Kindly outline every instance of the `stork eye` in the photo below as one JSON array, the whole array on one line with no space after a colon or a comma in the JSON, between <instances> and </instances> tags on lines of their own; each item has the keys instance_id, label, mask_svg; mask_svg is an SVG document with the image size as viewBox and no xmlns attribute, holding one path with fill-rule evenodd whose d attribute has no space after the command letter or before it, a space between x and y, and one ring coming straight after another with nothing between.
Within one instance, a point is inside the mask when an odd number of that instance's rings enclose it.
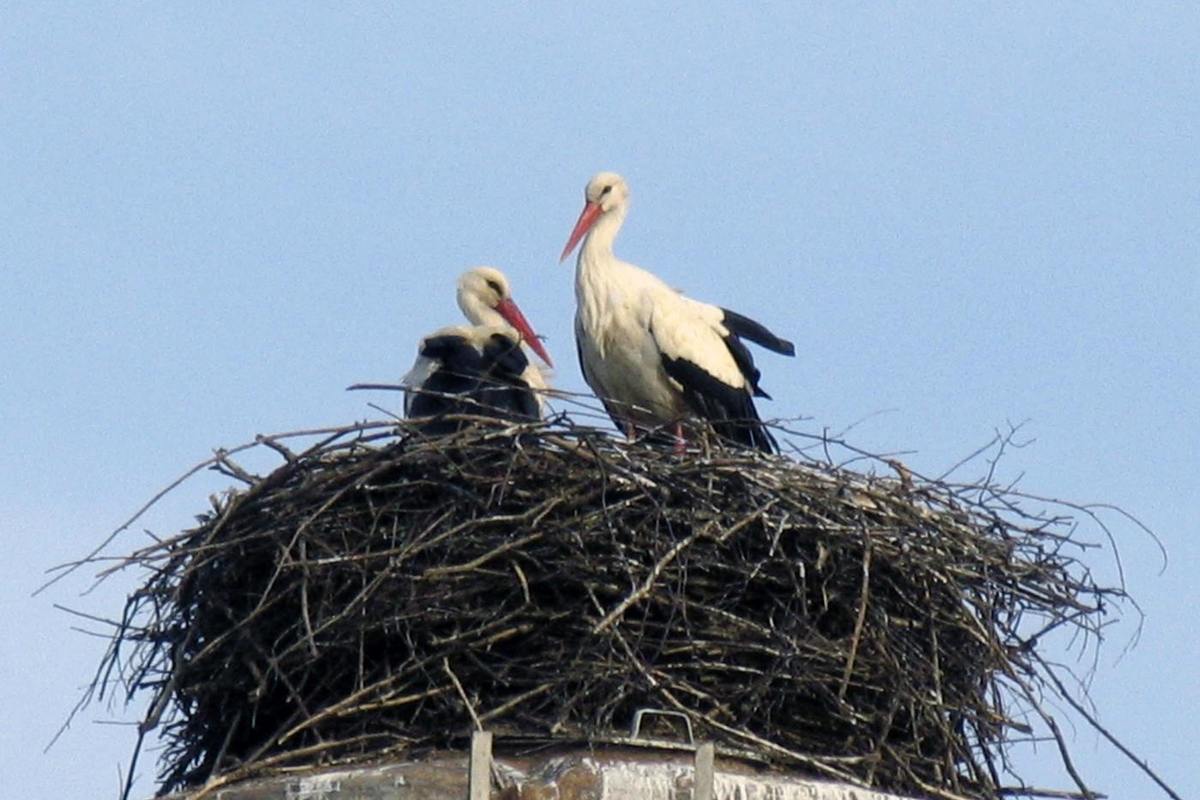
<instances>
[{"instance_id":1,"label":"stork eye","mask_svg":"<svg viewBox=\"0 0 1200 800\"><path fill-rule=\"evenodd\" d=\"M489 288L495 292L498 296L503 297L503 292L501 287L499 283L492 279L488 279L486 282Z\"/></svg>"},{"instance_id":2,"label":"stork eye","mask_svg":"<svg viewBox=\"0 0 1200 800\"><path fill-rule=\"evenodd\" d=\"M602 188L600 195L602 196L609 193L613 189L612 185L607 185Z\"/></svg>"}]
</instances>

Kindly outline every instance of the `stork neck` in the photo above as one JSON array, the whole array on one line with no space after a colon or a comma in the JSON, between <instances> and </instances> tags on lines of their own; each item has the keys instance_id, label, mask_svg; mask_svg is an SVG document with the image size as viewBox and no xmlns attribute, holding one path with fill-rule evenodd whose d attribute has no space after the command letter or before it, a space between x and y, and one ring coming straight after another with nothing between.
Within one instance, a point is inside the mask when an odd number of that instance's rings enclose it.
<instances>
[{"instance_id":1,"label":"stork neck","mask_svg":"<svg viewBox=\"0 0 1200 800\"><path fill-rule=\"evenodd\" d=\"M579 251L575 280L575 289L577 304L577 318L601 355L605 352L604 323L609 317L614 303L619 304L620 299L629 288L622 281L622 265L613 253L613 243L624 219L624 208L616 208L600 217L592 228Z\"/></svg>"},{"instance_id":2,"label":"stork neck","mask_svg":"<svg viewBox=\"0 0 1200 800\"><path fill-rule=\"evenodd\" d=\"M623 222L625 214L625 206L617 206L602 214L589 232L580 251L579 263L580 267L594 265L602 267L613 260L613 244Z\"/></svg>"}]
</instances>

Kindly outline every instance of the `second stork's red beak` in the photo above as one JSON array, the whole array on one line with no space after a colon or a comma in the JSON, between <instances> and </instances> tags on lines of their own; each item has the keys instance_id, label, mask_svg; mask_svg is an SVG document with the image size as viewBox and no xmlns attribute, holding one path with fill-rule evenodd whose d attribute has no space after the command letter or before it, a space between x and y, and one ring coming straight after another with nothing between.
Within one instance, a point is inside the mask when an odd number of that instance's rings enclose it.
<instances>
[{"instance_id":1,"label":"second stork's red beak","mask_svg":"<svg viewBox=\"0 0 1200 800\"><path fill-rule=\"evenodd\" d=\"M599 204L592 202L587 202L576 223L560 256L560 263L566 258L595 223L602 211Z\"/></svg>"},{"instance_id":2,"label":"second stork's red beak","mask_svg":"<svg viewBox=\"0 0 1200 800\"><path fill-rule=\"evenodd\" d=\"M510 299L504 299L496 306L496 310L511 326L517 330L523 340L548 366L553 367L551 358L527 320L515 302Z\"/></svg>"}]
</instances>

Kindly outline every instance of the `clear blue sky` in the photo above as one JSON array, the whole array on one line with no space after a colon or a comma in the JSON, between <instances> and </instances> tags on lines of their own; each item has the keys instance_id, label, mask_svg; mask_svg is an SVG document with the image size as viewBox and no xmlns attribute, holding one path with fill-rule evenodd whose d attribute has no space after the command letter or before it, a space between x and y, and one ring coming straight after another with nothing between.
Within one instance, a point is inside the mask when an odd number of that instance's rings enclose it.
<instances>
[{"instance_id":1,"label":"clear blue sky","mask_svg":"<svg viewBox=\"0 0 1200 800\"><path fill-rule=\"evenodd\" d=\"M1102 720L1187 796L1200 796L1197 592L1200 319L1200 11L1190 4L763 4L750 11L612 4L358 5L339 14L320 4L5 4L0 16L0 527L7 554L0 566L0 774L18 794L74 800L115 795L134 732L95 723L122 715L90 708L47 755L41 753L96 664L104 644L79 633L53 602L115 616L129 578L82 598L83 575L31 599L46 567L81 555L167 480L212 450L268 433L368 416L366 395L342 391L352 381L395 380L411 363L419 335L459 319L451 288L460 269L484 262L506 269L527 315L548 338L563 388L582 390L571 341L572 267L555 263L593 172L612 168L628 177L635 200L617 251L693 294L756 316L799 343L796 360L763 356L768 416L806 416L808 430L837 429L869 416L853 433L863 447L906 451L917 470L939 472L1011 419L1037 441L1006 459L1002 473L1033 493L1120 504L1158 531L1172 558L1164 575L1154 546L1130 526L1116 525L1130 587L1147 615L1138 645L1125 653L1134 625L1113 627L1091 689ZM1068 726L1081 772L1113 798L1155 797L1154 788L1092 732ZM222 482L207 478L185 487L144 522L160 535L185 527ZM1021 757L1032 781L1068 787L1051 747ZM143 541L139 528L117 542L123 551Z\"/></svg>"}]
</instances>

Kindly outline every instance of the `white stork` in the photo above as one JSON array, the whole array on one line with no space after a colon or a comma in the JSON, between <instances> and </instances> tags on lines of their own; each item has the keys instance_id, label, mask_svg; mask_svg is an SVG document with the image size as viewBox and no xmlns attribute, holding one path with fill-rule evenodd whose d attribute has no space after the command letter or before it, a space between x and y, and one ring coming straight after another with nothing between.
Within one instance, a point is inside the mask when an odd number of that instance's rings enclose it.
<instances>
[{"instance_id":1,"label":"white stork","mask_svg":"<svg viewBox=\"0 0 1200 800\"><path fill-rule=\"evenodd\" d=\"M730 310L687 298L649 272L615 257L612 247L627 210L630 192L623 177L604 171L591 179L585 188L585 205L561 255L563 261L583 239L577 262L575 287L577 306L575 329L579 358L585 379L603 402L614 422L629 434L673 423L677 442L683 441L681 420L690 414L708 421L721 437L767 452L777 449L774 440L761 422L752 398L770 396L758 386L760 374L743 338L783 355L794 356L793 344L774 335L761 324Z\"/></svg>"},{"instance_id":2,"label":"white stork","mask_svg":"<svg viewBox=\"0 0 1200 800\"><path fill-rule=\"evenodd\" d=\"M438 421L438 417L448 414L471 414L509 419L536 419L541 417L542 403L541 393L548 387L543 373L527 356L522 345L527 344L550 367L551 358L512 298L507 278L497 268L479 267L463 273L458 282L457 301L472 326L452 326L435 331L420 341L416 363L401 382L406 387L405 416L411 418L434 417L422 430L433 434L449 432L458 429L458 421Z\"/></svg>"}]
</instances>

